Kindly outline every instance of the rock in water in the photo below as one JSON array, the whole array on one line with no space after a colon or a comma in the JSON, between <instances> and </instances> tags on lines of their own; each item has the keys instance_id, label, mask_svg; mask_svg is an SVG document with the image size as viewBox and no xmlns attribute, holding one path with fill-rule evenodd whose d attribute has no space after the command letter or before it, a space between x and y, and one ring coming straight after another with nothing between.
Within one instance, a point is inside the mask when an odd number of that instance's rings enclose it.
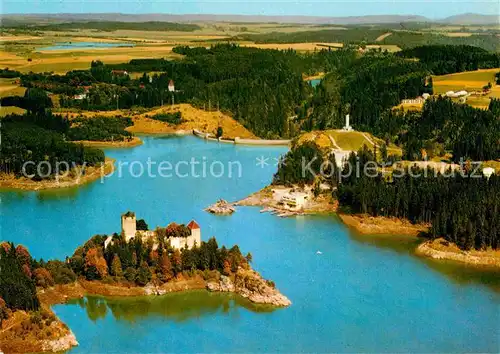
<instances>
[{"instance_id":1,"label":"rock in water","mask_svg":"<svg viewBox=\"0 0 500 354\"><path fill-rule=\"evenodd\" d=\"M207 288L209 291L232 292L236 293L246 298L255 303L263 304L267 304L279 307L285 307L291 305L291 301L287 297L282 294L275 288L273 283L262 278L259 273L252 270L247 270L239 269L234 278L234 281L230 278L226 276L221 276L219 281L212 281L207 284Z\"/></svg>"},{"instance_id":2,"label":"rock in water","mask_svg":"<svg viewBox=\"0 0 500 354\"><path fill-rule=\"evenodd\" d=\"M205 211L209 212L214 214L229 215L235 212L235 207L230 203L225 200L221 199L214 204L205 209Z\"/></svg>"},{"instance_id":3,"label":"rock in water","mask_svg":"<svg viewBox=\"0 0 500 354\"><path fill-rule=\"evenodd\" d=\"M75 336L72 331L68 331L70 332L64 336L57 339L44 341L42 345L42 350L44 351L59 352L66 351L70 349L74 346L78 346L79 344L77 341Z\"/></svg>"}]
</instances>

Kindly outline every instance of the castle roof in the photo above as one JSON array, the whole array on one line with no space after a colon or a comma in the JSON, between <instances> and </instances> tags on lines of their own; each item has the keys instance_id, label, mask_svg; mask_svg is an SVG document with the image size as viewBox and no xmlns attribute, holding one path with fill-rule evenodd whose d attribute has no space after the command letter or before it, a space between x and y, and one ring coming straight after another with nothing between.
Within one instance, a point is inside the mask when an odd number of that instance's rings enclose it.
<instances>
[{"instance_id":1,"label":"castle roof","mask_svg":"<svg viewBox=\"0 0 500 354\"><path fill-rule=\"evenodd\" d=\"M187 226L188 228L192 230L195 229L200 229L200 226L195 222L197 221L192 220Z\"/></svg>"}]
</instances>

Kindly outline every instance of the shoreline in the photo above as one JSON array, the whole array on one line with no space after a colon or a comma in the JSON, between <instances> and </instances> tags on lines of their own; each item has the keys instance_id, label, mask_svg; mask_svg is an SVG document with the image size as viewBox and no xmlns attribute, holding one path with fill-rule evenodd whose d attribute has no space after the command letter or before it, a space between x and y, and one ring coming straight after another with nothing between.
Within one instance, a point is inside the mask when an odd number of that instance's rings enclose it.
<instances>
[{"instance_id":1,"label":"shoreline","mask_svg":"<svg viewBox=\"0 0 500 354\"><path fill-rule=\"evenodd\" d=\"M126 140L122 141L90 141L86 140L78 141L72 141L72 143L81 144L88 147L101 148L127 148L139 146L143 144L143 142L138 136L133 136L131 140L127 141Z\"/></svg>"},{"instance_id":2,"label":"shoreline","mask_svg":"<svg viewBox=\"0 0 500 354\"><path fill-rule=\"evenodd\" d=\"M392 236L408 236L416 239L419 235L427 233L431 225L427 224L413 224L408 220L392 217L375 217L364 214L347 214L338 210L338 202L332 204L323 199L322 203L318 203L316 208L311 208L296 212L281 208L277 206L272 194L272 186L268 186L232 204L236 206L244 206L259 207L263 208L260 212L271 212L281 217L295 216L300 215L319 215L327 213L335 213L343 224L348 228L364 236L386 236L389 238ZM460 249L455 245L441 238L434 240L427 240L420 243L413 251L413 255L428 257L437 260L445 260L459 262L465 265L478 266L483 266L500 268L500 250L477 251L477 250L464 251ZM446 247L442 244L447 243Z\"/></svg>"},{"instance_id":3,"label":"shoreline","mask_svg":"<svg viewBox=\"0 0 500 354\"><path fill-rule=\"evenodd\" d=\"M260 211L263 212L269 211L280 216L286 217L287 216L324 214L335 213L338 207L338 202L329 196L330 195L321 194L317 197L313 198L303 209L295 211L281 207L278 203L279 203L273 196L273 189L278 190L282 189L284 190L291 189L286 187L269 185L258 191L253 193L246 197L231 204L238 206L246 206L259 207L264 208Z\"/></svg>"},{"instance_id":4,"label":"shoreline","mask_svg":"<svg viewBox=\"0 0 500 354\"><path fill-rule=\"evenodd\" d=\"M339 212L337 215L347 227L356 231L361 234L368 235L391 235L395 234L399 235L418 236L420 233L428 231L430 225L420 224L413 224L406 220L393 217L380 217L382 216L375 217L364 214L347 214Z\"/></svg>"},{"instance_id":5,"label":"shoreline","mask_svg":"<svg viewBox=\"0 0 500 354\"><path fill-rule=\"evenodd\" d=\"M115 160L111 158L106 157L104 164L98 167L87 167L87 171L85 175L78 178L73 178L69 180L55 181L57 180L39 181L33 181L24 177L18 178L11 176L4 176L0 177L0 189L8 189L30 191L50 190L67 188L81 186L91 182L93 182L104 176L111 174L115 168L114 164Z\"/></svg>"},{"instance_id":6,"label":"shoreline","mask_svg":"<svg viewBox=\"0 0 500 354\"><path fill-rule=\"evenodd\" d=\"M91 281L80 279L71 284L57 285L51 288L38 290L38 294L41 304L48 307L58 304L63 304L70 300L81 298L90 295L110 297L160 296L175 292L195 290L205 290L215 292L231 292L244 297L256 304L269 304L278 308L290 306L291 302L275 288L270 286L268 281L263 278L259 273L252 269L244 270L240 268L236 273L226 277L217 271L212 271L212 278L205 280L200 271L190 277L180 276L160 285L149 283L145 286L138 286L125 281L114 283L106 283L97 280Z\"/></svg>"},{"instance_id":7,"label":"shoreline","mask_svg":"<svg viewBox=\"0 0 500 354\"><path fill-rule=\"evenodd\" d=\"M199 290L204 290L212 292L228 292L236 294L245 298L254 304L279 308L291 306L291 301L274 287L274 283L264 279L260 274L251 268L247 269L240 268L237 272L228 276L224 276L218 271L212 271L210 279L205 279L201 270L189 277L182 276L160 285L149 283L142 287L125 281L114 283L107 283L98 280L90 281L81 279L69 284L59 284L46 289L37 288L37 294L39 298L42 310L51 314L53 319L50 325L51 337L46 339L46 328L41 327L40 332L27 339L17 337L17 331L24 321L30 320L32 314L21 311L15 311L6 321L14 322L0 328L0 339L1 349L7 353L44 352L55 352L66 351L79 344L72 330L56 316L51 307L57 304L64 304L72 300L80 299L86 296L100 296L121 298L147 296L161 296L176 292ZM59 331L53 331L56 327Z\"/></svg>"},{"instance_id":8,"label":"shoreline","mask_svg":"<svg viewBox=\"0 0 500 354\"><path fill-rule=\"evenodd\" d=\"M415 253L420 256L431 258L437 260L445 260L463 263L468 265L495 268L500 268L500 250L491 250L491 249L483 251L472 250L466 251L460 249L453 243L446 241L442 238L439 238L434 240L428 240L422 243L416 248Z\"/></svg>"}]
</instances>

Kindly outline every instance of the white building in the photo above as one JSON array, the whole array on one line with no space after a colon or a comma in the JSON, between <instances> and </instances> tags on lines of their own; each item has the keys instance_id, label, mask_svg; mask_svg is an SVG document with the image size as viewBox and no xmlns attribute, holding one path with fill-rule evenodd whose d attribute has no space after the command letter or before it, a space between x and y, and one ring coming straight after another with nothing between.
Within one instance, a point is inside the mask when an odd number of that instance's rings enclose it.
<instances>
[{"instance_id":1,"label":"white building","mask_svg":"<svg viewBox=\"0 0 500 354\"><path fill-rule=\"evenodd\" d=\"M86 98L87 98L87 94L85 93L81 94L80 94L73 96L73 99L78 100L82 100Z\"/></svg>"},{"instance_id":2,"label":"white building","mask_svg":"<svg viewBox=\"0 0 500 354\"><path fill-rule=\"evenodd\" d=\"M158 245L157 232L149 230L137 230L137 221L135 213L131 212L127 212L121 216L121 226L122 230L121 234L126 243L135 238L139 238L143 241L151 240L155 241L153 247L155 250ZM169 237L165 240L175 249L184 249L186 246L190 249L201 244L201 227L193 220L186 226L189 231L190 235L175 237ZM107 248L113 241L113 236L108 236L104 243L104 248ZM176 226L181 227L181 224Z\"/></svg>"},{"instance_id":3,"label":"white building","mask_svg":"<svg viewBox=\"0 0 500 354\"><path fill-rule=\"evenodd\" d=\"M283 195L280 202L283 206L284 208L292 210L299 210L303 209L306 204L308 198L308 194L307 193L299 192L291 192Z\"/></svg>"},{"instance_id":4,"label":"white building","mask_svg":"<svg viewBox=\"0 0 500 354\"><path fill-rule=\"evenodd\" d=\"M485 167L487 168L483 168L482 172L484 177L485 176L488 180L494 173L495 175L495 169L491 167Z\"/></svg>"}]
</instances>

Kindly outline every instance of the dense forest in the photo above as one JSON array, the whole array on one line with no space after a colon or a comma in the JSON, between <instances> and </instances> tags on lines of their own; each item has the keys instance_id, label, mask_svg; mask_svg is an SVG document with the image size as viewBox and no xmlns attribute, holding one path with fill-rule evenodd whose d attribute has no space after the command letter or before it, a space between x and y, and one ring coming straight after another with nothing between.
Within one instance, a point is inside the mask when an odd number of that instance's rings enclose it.
<instances>
[{"instance_id":1,"label":"dense forest","mask_svg":"<svg viewBox=\"0 0 500 354\"><path fill-rule=\"evenodd\" d=\"M37 311L41 306L36 291L36 287L47 288L59 284L69 284L74 282L80 277L90 280L103 280L108 283L116 282L142 286L152 281L158 285L169 281L183 274L188 276L199 270L207 276L213 276L206 272L216 271L226 275L234 274L240 267L248 269L252 258L251 253L243 257L237 245L229 249L224 246L220 247L214 237L191 249L185 248L181 250L173 249L165 238L173 233L179 233L178 229L187 228L183 225L171 224L166 228L157 230L159 247L153 249L153 242L143 243L139 238L126 243L120 235L114 234L112 244L104 248L105 236L96 235L76 250L74 254L64 261L54 260L46 261L33 259L25 247L6 242L0 243L0 310L0 324L7 316L9 310Z\"/></svg>"},{"instance_id":2,"label":"dense forest","mask_svg":"<svg viewBox=\"0 0 500 354\"><path fill-rule=\"evenodd\" d=\"M233 40L240 40L253 41L257 43L292 43L315 42L338 43L350 44L371 43L375 42L377 38L387 32L387 30L378 28L374 29L368 27L348 28L344 28L324 29L311 31L285 32L275 32L260 34L245 34L233 38Z\"/></svg>"},{"instance_id":3,"label":"dense forest","mask_svg":"<svg viewBox=\"0 0 500 354\"><path fill-rule=\"evenodd\" d=\"M69 140L74 141L88 140L91 141L120 141L129 140L132 138L132 134L124 129L127 127L133 125L132 119L129 117L123 117L119 116L113 117L104 117L96 116L91 119L83 117L74 118L71 122L71 126L67 132L67 136Z\"/></svg>"},{"instance_id":4,"label":"dense forest","mask_svg":"<svg viewBox=\"0 0 500 354\"><path fill-rule=\"evenodd\" d=\"M392 34L376 44L385 44L396 45L403 49L407 49L420 46L429 46L440 45L453 46L472 46L493 52L497 52L499 48L499 40L497 34L493 32L482 34L471 34L470 36L458 37L453 37L446 34L416 32L408 31L393 31Z\"/></svg>"},{"instance_id":5,"label":"dense forest","mask_svg":"<svg viewBox=\"0 0 500 354\"><path fill-rule=\"evenodd\" d=\"M23 174L27 176L33 176L33 180L40 180L46 178L51 178L57 169L61 172L66 172L66 165L57 163L62 162L68 163L70 167L86 165L87 166L94 166L103 163L105 158L104 151L65 141L62 134L55 131L42 128L38 125L21 122L17 122L17 118L23 116L18 116L12 115L2 119L1 133L2 139L0 162L0 171L6 173L12 173L18 176ZM26 165L25 162L34 162Z\"/></svg>"},{"instance_id":6,"label":"dense forest","mask_svg":"<svg viewBox=\"0 0 500 354\"><path fill-rule=\"evenodd\" d=\"M396 55L406 58L418 58L434 75L441 75L466 71L471 71L479 69L483 69L496 68L500 67L500 53L492 52L476 47L468 45L430 45L428 46L420 46L410 49L404 50Z\"/></svg>"},{"instance_id":7,"label":"dense forest","mask_svg":"<svg viewBox=\"0 0 500 354\"><path fill-rule=\"evenodd\" d=\"M358 27L348 26L343 28L325 29L295 32L275 32L259 34L243 34L232 38L232 40L242 40L253 41L257 43L301 43L305 42L318 43L324 42L331 43L353 44L363 46L371 44L376 45L396 45L403 49L407 49L420 46L435 45L447 45L456 46L465 45L478 47L490 51L498 51L499 45L499 40L494 31L483 34L471 34L470 36L458 37L453 37L443 33L425 32L409 30L401 30L400 25L392 26L388 24L383 26L356 26ZM384 33L390 33L390 35L378 40ZM412 26L416 30L419 26Z\"/></svg>"},{"instance_id":8,"label":"dense forest","mask_svg":"<svg viewBox=\"0 0 500 354\"><path fill-rule=\"evenodd\" d=\"M345 124L345 114L350 114L352 126L357 130L373 132L381 113L399 104L402 99L415 97L425 92L432 93L432 82L427 80L429 72L425 66L418 62L405 60L389 54L375 54L366 55L343 66L328 75L322 80L310 102L312 110L303 127L307 130L317 129L340 128Z\"/></svg>"},{"instance_id":9,"label":"dense forest","mask_svg":"<svg viewBox=\"0 0 500 354\"><path fill-rule=\"evenodd\" d=\"M62 93L60 101L61 106L95 110L110 110L137 106L151 107L165 104L173 100L178 103L187 102L206 110L220 109L229 113L257 135L269 138L292 137L304 130L342 128L346 114L350 114L352 124L356 130L367 131L400 145L406 144L408 158L417 159L422 146L414 143L423 129L418 124L425 124L431 117L416 116L416 124L411 115L400 118L402 114L391 110L404 99L416 97L425 93L433 93L431 74L498 66L499 54L468 46L421 46L395 54L370 51L361 55L351 48L333 51L324 50L307 54L300 54L291 50L282 51L245 48L230 44L210 47L176 47L173 51L184 56L183 60L147 59L135 59L128 63L107 65L95 60L89 71L70 71L66 75L28 74L21 76L22 85L31 91L43 89ZM456 130L451 141L450 135L439 138L425 135L423 139L453 153L456 160L462 157L495 159L498 155L493 136L497 133L496 124L490 113L484 113L464 106L440 104L440 112L454 121L454 128L473 128L475 132L466 134L464 130ZM314 89L301 79L303 74L313 74L322 71L330 72ZM26 99L6 97L1 104L28 107ZM132 80L126 72L143 72L143 76ZM168 85L172 79L175 83L175 92L169 92ZM434 106L425 105L424 114L429 115ZM175 124L179 119L161 116L159 120L171 120ZM448 127L436 127L441 132ZM83 97L72 96L84 92ZM442 116L435 119L442 124ZM471 139L484 139L479 142Z\"/></svg>"},{"instance_id":10,"label":"dense forest","mask_svg":"<svg viewBox=\"0 0 500 354\"><path fill-rule=\"evenodd\" d=\"M409 220L413 223L428 223L432 225L429 236L434 238L442 237L464 249L483 249L491 247L497 250L500 246L500 177L493 175L488 179L482 175L482 169L473 164L465 164L463 170L449 171L443 173L430 169L422 169L415 166L404 168L393 165L387 167L392 173L388 176L383 174L380 159L375 157L376 152L369 150L366 146L357 152L351 154L342 171L337 169L334 156L326 153L313 143L307 142L294 148L285 156L274 177L273 183L283 185L310 185L317 184L318 179L331 185L341 208L344 212L368 214L374 216L395 217ZM309 165L314 174L303 168L304 160L306 165L315 158L314 163ZM324 164L322 170L322 164L327 158L331 164Z\"/></svg>"},{"instance_id":11,"label":"dense forest","mask_svg":"<svg viewBox=\"0 0 500 354\"><path fill-rule=\"evenodd\" d=\"M105 65L97 61L92 63L89 76L78 71L69 73L66 78L29 75L22 76L23 85L29 87L39 87L58 86L57 90L66 91L60 100L61 106L98 110L124 108L135 106L151 107L161 105L171 101L173 95L176 103L187 102L208 110L218 108L232 113L233 117L258 135L264 137L288 137L296 134L295 125L290 123L290 117L296 116L296 110L312 92L312 87L302 80L302 74L333 70L354 60L356 54L353 50L325 51L304 55L291 51L264 50L255 48L244 48L234 45L217 45L210 48L200 48L178 47L173 50L186 57L181 61L170 61L162 59L136 59L124 64ZM82 83L92 83L84 99L74 99L72 95L81 89ZM123 72L161 72L151 75L144 74L141 78L133 80ZM174 80L176 91L172 93L167 90L170 80Z\"/></svg>"},{"instance_id":12,"label":"dense forest","mask_svg":"<svg viewBox=\"0 0 500 354\"><path fill-rule=\"evenodd\" d=\"M30 311L37 310L40 306L38 298L36 294L36 282L33 276L33 272L32 259L28 251L22 246L14 247L13 243L0 243L0 324L7 315L6 309L17 310L26 310Z\"/></svg>"},{"instance_id":13,"label":"dense forest","mask_svg":"<svg viewBox=\"0 0 500 354\"><path fill-rule=\"evenodd\" d=\"M58 163L62 161L66 162L70 167L86 165L93 166L103 163L105 159L104 152L98 149L87 147L67 141L67 137L71 129L69 120L61 116L52 114L50 110L51 102L46 93L39 89L28 89L24 97L17 97L28 112L22 115L9 115L3 118L0 130L2 141L0 148L0 171L4 173L12 173L19 177L21 174L33 176L34 181L52 177L56 171L65 172L68 167ZM2 98L2 104L9 101L10 97ZM32 163L25 165L26 161Z\"/></svg>"},{"instance_id":14,"label":"dense forest","mask_svg":"<svg viewBox=\"0 0 500 354\"><path fill-rule=\"evenodd\" d=\"M447 172L447 177L432 170L425 170L410 166L411 171L407 170L394 171L389 181L380 173L375 177L362 174L358 176L354 175L344 178L338 186L337 194L341 207L353 213L365 213L375 216L393 216L407 219L414 223L431 223L432 227L430 232L432 237L442 237L464 249L483 249L490 247L497 249L500 245L500 178L494 174L488 179L482 176L481 172L472 166L464 171ZM365 148L350 156L349 161L353 165L359 162L362 171L368 163L376 161L374 154ZM342 174L347 176L347 170Z\"/></svg>"},{"instance_id":15,"label":"dense forest","mask_svg":"<svg viewBox=\"0 0 500 354\"><path fill-rule=\"evenodd\" d=\"M492 98L488 110L477 109L465 104L458 104L447 98L440 97L436 99L430 99L425 102L422 112L390 112L385 121L391 125L392 133L397 134L397 138L403 147L403 158L410 160L420 160L437 156L443 156L445 151L451 151L455 162L462 160L486 161L500 158L500 100Z\"/></svg>"},{"instance_id":16,"label":"dense forest","mask_svg":"<svg viewBox=\"0 0 500 354\"><path fill-rule=\"evenodd\" d=\"M251 259L251 255L243 257L237 245L231 248L219 247L214 237L192 249L185 248L181 250L171 248L165 238L173 234L180 234L185 226L173 223L165 228L157 229L157 237L158 247L153 249L153 241L143 242L139 239L135 239L127 243L118 233L113 236L113 242L104 250L105 236L95 236L84 245L76 250L73 256L69 258L69 264L71 268L78 276L82 276L89 280L94 280L110 278L116 281L128 281L143 286L152 281L163 283L173 279L183 272L204 271L218 271L225 275L229 275L237 271L238 267L248 267L248 263Z\"/></svg>"}]
</instances>

